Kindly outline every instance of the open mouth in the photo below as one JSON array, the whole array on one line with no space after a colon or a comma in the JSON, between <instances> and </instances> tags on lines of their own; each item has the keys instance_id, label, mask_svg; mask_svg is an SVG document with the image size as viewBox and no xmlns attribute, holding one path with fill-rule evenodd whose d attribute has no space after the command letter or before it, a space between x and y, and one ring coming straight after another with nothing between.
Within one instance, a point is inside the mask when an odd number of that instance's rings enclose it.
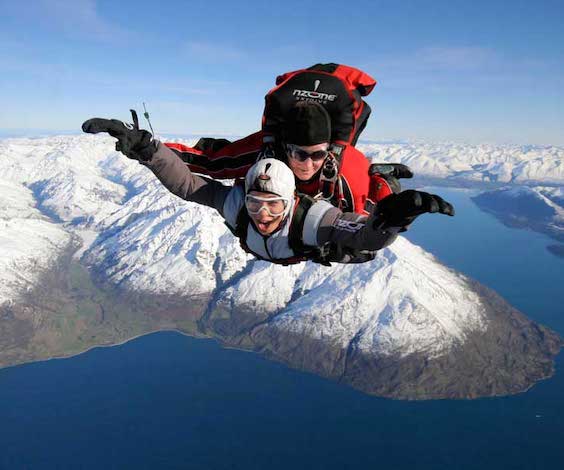
<instances>
[{"instance_id":1,"label":"open mouth","mask_svg":"<svg viewBox=\"0 0 564 470\"><path fill-rule=\"evenodd\" d=\"M271 221L264 221L266 222L255 221L255 224L258 230L262 232L267 232L271 226L273 222L273 220Z\"/></svg>"},{"instance_id":2,"label":"open mouth","mask_svg":"<svg viewBox=\"0 0 564 470\"><path fill-rule=\"evenodd\" d=\"M277 225L278 219L280 218L270 218L268 219L262 220L258 220L254 219L254 222L255 226L260 233L265 234L272 232L273 230Z\"/></svg>"}]
</instances>

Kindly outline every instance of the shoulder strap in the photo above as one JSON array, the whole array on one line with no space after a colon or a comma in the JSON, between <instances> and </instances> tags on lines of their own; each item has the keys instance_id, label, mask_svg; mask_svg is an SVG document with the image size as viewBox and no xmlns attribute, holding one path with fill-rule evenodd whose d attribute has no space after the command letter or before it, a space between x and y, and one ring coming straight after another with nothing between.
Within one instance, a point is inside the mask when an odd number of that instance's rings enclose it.
<instances>
[{"instance_id":1,"label":"shoulder strap","mask_svg":"<svg viewBox=\"0 0 564 470\"><path fill-rule=\"evenodd\" d=\"M345 212L355 212L356 208L355 207L354 199L352 191L350 185L344 175L339 174L337 200L338 208Z\"/></svg>"},{"instance_id":2,"label":"shoulder strap","mask_svg":"<svg viewBox=\"0 0 564 470\"><path fill-rule=\"evenodd\" d=\"M340 160L333 155L329 155L324 162L319 177L319 192L321 193L321 197L326 200L331 200L335 193L335 186L339 177L340 167Z\"/></svg>"},{"instance_id":3,"label":"shoulder strap","mask_svg":"<svg viewBox=\"0 0 564 470\"><path fill-rule=\"evenodd\" d=\"M334 144L330 147L332 148L331 156L326 158L319 176L319 191L323 199L328 201L340 209L345 212L350 212L354 211L354 202L352 193L349 184L341 173L342 163L342 154L345 147Z\"/></svg>"},{"instance_id":4,"label":"shoulder strap","mask_svg":"<svg viewBox=\"0 0 564 470\"><path fill-rule=\"evenodd\" d=\"M231 227L227 224L231 231L235 236L239 238L242 244L246 241L247 236L248 226L250 219L244 203L238 213L235 222L235 227ZM244 180L240 179L236 179L233 186L244 186Z\"/></svg>"},{"instance_id":5,"label":"shoulder strap","mask_svg":"<svg viewBox=\"0 0 564 470\"><path fill-rule=\"evenodd\" d=\"M233 234L234 236L238 238L242 249L247 253L251 253L246 242L247 239L248 227L250 220L248 213L244 205L239 211L236 218L235 227L231 227L230 225L226 223L227 226Z\"/></svg>"},{"instance_id":6,"label":"shoulder strap","mask_svg":"<svg viewBox=\"0 0 564 470\"><path fill-rule=\"evenodd\" d=\"M305 254L307 250L303 242L303 229L305 220L307 213L313 204L316 202L314 198L304 194L300 194L298 198L289 230L289 244L291 249L297 254Z\"/></svg>"},{"instance_id":7,"label":"shoulder strap","mask_svg":"<svg viewBox=\"0 0 564 470\"><path fill-rule=\"evenodd\" d=\"M307 213L316 200L308 195L300 194L297 201L289 230L288 241L290 247L295 254L292 258L279 260L269 259L268 261L284 265L288 265L297 263L310 259L318 263L330 266L330 264L325 258L325 251L319 248L306 246L303 242L303 229ZM235 228L229 227L232 233L239 239L241 247L245 251L252 254L258 258L263 259L255 253L251 251L246 243L250 218L244 205L238 213L236 221Z\"/></svg>"},{"instance_id":8,"label":"shoulder strap","mask_svg":"<svg viewBox=\"0 0 564 470\"><path fill-rule=\"evenodd\" d=\"M306 217L309 210L317 201L313 197L304 194L300 194L294 212L289 232L289 246L296 255L302 259L308 259L324 265L331 266L326 257L326 250L315 247L307 246L303 243L303 229Z\"/></svg>"}]
</instances>

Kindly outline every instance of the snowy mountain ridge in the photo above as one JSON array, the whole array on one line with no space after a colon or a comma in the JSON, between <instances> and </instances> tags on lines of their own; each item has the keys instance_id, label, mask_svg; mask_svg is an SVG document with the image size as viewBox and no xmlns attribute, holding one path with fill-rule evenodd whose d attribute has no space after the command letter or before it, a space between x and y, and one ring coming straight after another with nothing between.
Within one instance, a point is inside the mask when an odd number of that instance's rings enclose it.
<instances>
[{"instance_id":1,"label":"snowy mountain ridge","mask_svg":"<svg viewBox=\"0 0 564 470\"><path fill-rule=\"evenodd\" d=\"M343 360L364 353L405 359L421 353L428 359L443 357L470 337L488 329L490 305L474 287L472 281L437 262L433 256L401 237L371 263L326 267L308 262L286 267L259 261L244 253L217 213L208 208L184 201L170 194L146 168L114 151L114 139L100 136L66 136L41 139L7 139L0 142L0 222L3 226L0 236L2 263L0 271L0 304L17 302L21 292L32 289L41 268L47 269L77 236L82 238L81 261L105 282L127 292L209 299L205 317L222 338L244 334L257 344L266 344L274 354L282 357L293 353L286 350L291 341L275 341L281 334L299 336L347 352ZM390 158L396 159L394 151L389 151Z\"/></svg>"},{"instance_id":2,"label":"snowy mountain ridge","mask_svg":"<svg viewBox=\"0 0 564 470\"><path fill-rule=\"evenodd\" d=\"M417 176L455 182L535 184L564 185L564 149L556 146L524 145L501 145L487 144L475 145L451 143L421 143L400 142L396 143L362 143L356 146L372 161L399 162L410 166Z\"/></svg>"}]
</instances>

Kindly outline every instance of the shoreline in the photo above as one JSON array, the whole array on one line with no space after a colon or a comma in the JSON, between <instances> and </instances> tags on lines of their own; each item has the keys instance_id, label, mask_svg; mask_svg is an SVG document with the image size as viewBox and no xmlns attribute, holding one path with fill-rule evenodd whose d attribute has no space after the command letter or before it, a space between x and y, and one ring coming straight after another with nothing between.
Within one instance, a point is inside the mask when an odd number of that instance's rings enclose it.
<instances>
[{"instance_id":1,"label":"shoreline","mask_svg":"<svg viewBox=\"0 0 564 470\"><path fill-rule=\"evenodd\" d=\"M82 351L73 354L58 356L52 356L40 359L32 360L16 364L4 366L0 366L0 374L5 370L31 364L56 360L61 360L70 359L84 354L98 348L111 348L121 346L140 338L162 332L172 332L196 339L208 339L218 342L218 340L210 336L203 335L199 336L193 335L177 329L169 328L165 329L160 329L136 335L117 343L107 344L99 344L93 345ZM229 348L233 350L237 348Z\"/></svg>"}]
</instances>

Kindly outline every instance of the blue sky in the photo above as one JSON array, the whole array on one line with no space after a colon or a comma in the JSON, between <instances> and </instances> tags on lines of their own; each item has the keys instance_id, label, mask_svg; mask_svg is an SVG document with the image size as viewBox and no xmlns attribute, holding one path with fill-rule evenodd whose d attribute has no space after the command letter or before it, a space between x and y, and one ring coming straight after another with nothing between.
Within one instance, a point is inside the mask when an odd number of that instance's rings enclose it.
<instances>
[{"instance_id":1,"label":"blue sky","mask_svg":"<svg viewBox=\"0 0 564 470\"><path fill-rule=\"evenodd\" d=\"M78 130L83 119L94 116L128 119L128 109L147 102L158 133L222 135L244 135L259 129L265 91L272 87L277 74L322 62L336 62L359 67L376 78L379 84L367 99L374 111L363 137L371 139L408 139L555 144L564 146L564 3L560 1L354 1L286 1L282 2L186 1L27 0L23 1L0 0L2 19L0 33L0 129Z\"/></svg>"}]
</instances>

